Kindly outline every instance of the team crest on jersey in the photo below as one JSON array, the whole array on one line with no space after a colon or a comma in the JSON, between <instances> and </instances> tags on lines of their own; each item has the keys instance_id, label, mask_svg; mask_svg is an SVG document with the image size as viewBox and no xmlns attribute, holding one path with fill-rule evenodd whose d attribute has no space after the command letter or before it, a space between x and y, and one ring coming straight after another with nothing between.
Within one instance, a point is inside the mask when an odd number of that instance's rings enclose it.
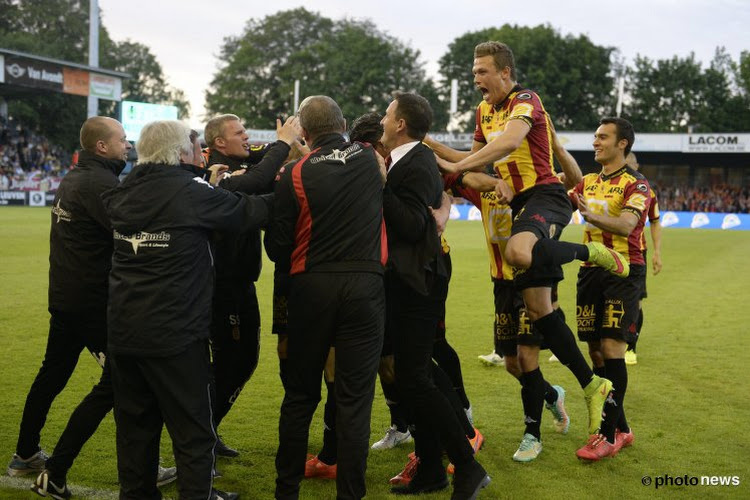
<instances>
[{"instance_id":1,"label":"team crest on jersey","mask_svg":"<svg viewBox=\"0 0 750 500\"><path fill-rule=\"evenodd\" d=\"M646 193L650 190L648 188L645 184L641 183L637 183L636 185L636 189L641 192Z\"/></svg>"},{"instance_id":2,"label":"team crest on jersey","mask_svg":"<svg viewBox=\"0 0 750 500\"><path fill-rule=\"evenodd\" d=\"M524 92L517 95L516 98L520 100L527 100L531 99L532 95L528 92Z\"/></svg>"}]
</instances>

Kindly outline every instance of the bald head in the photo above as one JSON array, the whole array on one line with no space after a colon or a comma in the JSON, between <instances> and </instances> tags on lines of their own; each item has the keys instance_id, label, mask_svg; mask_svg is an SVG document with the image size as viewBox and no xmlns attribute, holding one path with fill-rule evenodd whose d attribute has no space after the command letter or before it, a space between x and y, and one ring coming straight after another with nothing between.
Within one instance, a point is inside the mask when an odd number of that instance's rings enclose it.
<instances>
[{"instance_id":1,"label":"bald head","mask_svg":"<svg viewBox=\"0 0 750 500\"><path fill-rule=\"evenodd\" d=\"M108 117L96 116L86 120L80 130L80 142L82 149L90 153L98 155L108 159L118 160L122 160L126 159L128 150L131 149L131 145L127 142L124 130L121 124L116 120Z\"/></svg>"},{"instance_id":2,"label":"bald head","mask_svg":"<svg viewBox=\"0 0 750 500\"><path fill-rule=\"evenodd\" d=\"M303 131L306 141L313 142L319 136L330 133L344 133L346 128L346 123L341 110L336 102L331 98L327 96L311 96L304 99L300 105L299 112L300 125Z\"/></svg>"}]
</instances>

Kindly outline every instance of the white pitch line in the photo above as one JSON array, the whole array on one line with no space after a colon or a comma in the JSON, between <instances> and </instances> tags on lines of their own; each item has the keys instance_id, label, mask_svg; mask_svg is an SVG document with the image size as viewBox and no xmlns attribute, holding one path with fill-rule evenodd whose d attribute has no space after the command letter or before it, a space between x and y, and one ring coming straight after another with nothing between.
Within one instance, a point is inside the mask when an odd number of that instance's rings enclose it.
<instances>
[{"instance_id":1,"label":"white pitch line","mask_svg":"<svg viewBox=\"0 0 750 500\"><path fill-rule=\"evenodd\" d=\"M98 489L80 485L68 483L68 487L76 498L85 497L96 500L118 500L120 492L111 490ZM0 487L29 491L31 494L30 487L34 480L34 474L20 477L10 477L6 475L0 476ZM171 500L171 497L164 497L164 500Z\"/></svg>"}]
</instances>

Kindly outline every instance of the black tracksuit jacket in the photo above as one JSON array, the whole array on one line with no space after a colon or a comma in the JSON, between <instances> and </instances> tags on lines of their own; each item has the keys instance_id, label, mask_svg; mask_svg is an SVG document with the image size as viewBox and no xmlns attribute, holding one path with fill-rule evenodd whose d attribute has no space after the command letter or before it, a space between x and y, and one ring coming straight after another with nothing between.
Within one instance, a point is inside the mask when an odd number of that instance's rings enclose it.
<instances>
[{"instance_id":1,"label":"black tracksuit jacket","mask_svg":"<svg viewBox=\"0 0 750 500\"><path fill-rule=\"evenodd\" d=\"M222 291L233 284L246 285L257 280L260 274L262 263L262 253L260 229L253 229L242 234L222 233L215 236L217 286ZM248 169L245 174L224 179L218 184L221 188L231 191L254 195L273 192L273 181L289 152L290 147L281 140L254 152L249 158L259 162L254 165L247 166L237 159L225 156L218 151L212 150L209 155L208 166L219 163L227 165L232 172L241 168Z\"/></svg>"},{"instance_id":2,"label":"black tracksuit jacket","mask_svg":"<svg viewBox=\"0 0 750 500\"><path fill-rule=\"evenodd\" d=\"M282 270L288 270L291 275L303 272L371 272L382 273L387 257L387 248L383 218L383 183L372 147L361 143L348 144L340 134L328 134L316 139L313 151L294 165L285 168L275 189L274 221L266 238L266 251Z\"/></svg>"},{"instance_id":3,"label":"black tracksuit jacket","mask_svg":"<svg viewBox=\"0 0 750 500\"><path fill-rule=\"evenodd\" d=\"M101 200L101 194L119 184L118 176L125 166L125 160L110 160L86 151L81 151L77 166L64 177L56 193L51 213L49 286L48 293L50 310L73 311L105 308L107 303L107 286L113 249L112 233L109 220Z\"/></svg>"},{"instance_id":4,"label":"black tracksuit jacket","mask_svg":"<svg viewBox=\"0 0 750 500\"><path fill-rule=\"evenodd\" d=\"M213 288L213 257L209 242L213 230L238 231L256 230L268 221L273 196L253 197L213 188L186 167L155 164L143 164L135 167L121 185L103 195L104 205L110 217L114 233L114 253L109 285L108 325L109 329L109 353L158 357L177 354L194 342L209 337Z\"/></svg>"}]
</instances>

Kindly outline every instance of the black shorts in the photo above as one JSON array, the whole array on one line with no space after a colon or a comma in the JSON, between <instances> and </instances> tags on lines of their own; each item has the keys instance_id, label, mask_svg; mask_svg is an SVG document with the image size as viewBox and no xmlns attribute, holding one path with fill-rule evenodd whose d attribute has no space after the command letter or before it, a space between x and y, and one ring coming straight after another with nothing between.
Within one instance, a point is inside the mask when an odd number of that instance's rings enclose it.
<instances>
[{"instance_id":1,"label":"black shorts","mask_svg":"<svg viewBox=\"0 0 750 500\"><path fill-rule=\"evenodd\" d=\"M641 299L645 299L647 298L647 294L646 281L647 272L644 272L642 277L641 290ZM642 252L643 255L644 263L646 263L646 267L648 265L647 252L648 251L644 249Z\"/></svg>"},{"instance_id":2,"label":"black shorts","mask_svg":"<svg viewBox=\"0 0 750 500\"><path fill-rule=\"evenodd\" d=\"M577 304L576 313L578 336L581 341L597 341L603 338L611 338L630 343L637 340L637 324L642 277L645 273L645 265L631 265L628 278L620 278L599 267L583 267L579 270L577 289Z\"/></svg>"},{"instance_id":3,"label":"black shorts","mask_svg":"<svg viewBox=\"0 0 750 500\"><path fill-rule=\"evenodd\" d=\"M517 356L517 345L543 346L543 338L537 329L533 328L526 312L521 294L510 281L498 280L493 281L494 286L495 316L494 327L496 343L501 348L499 354L506 356Z\"/></svg>"},{"instance_id":4,"label":"black shorts","mask_svg":"<svg viewBox=\"0 0 750 500\"><path fill-rule=\"evenodd\" d=\"M516 196L511 203L513 211L513 222L510 236L523 232L533 232L539 239L548 238L559 239L563 229L570 222L572 215L572 206L565 190L561 184L549 184L536 186ZM514 271L515 286L520 290L533 287L550 287L564 278L562 266L533 266L528 269L518 269Z\"/></svg>"}]
</instances>

